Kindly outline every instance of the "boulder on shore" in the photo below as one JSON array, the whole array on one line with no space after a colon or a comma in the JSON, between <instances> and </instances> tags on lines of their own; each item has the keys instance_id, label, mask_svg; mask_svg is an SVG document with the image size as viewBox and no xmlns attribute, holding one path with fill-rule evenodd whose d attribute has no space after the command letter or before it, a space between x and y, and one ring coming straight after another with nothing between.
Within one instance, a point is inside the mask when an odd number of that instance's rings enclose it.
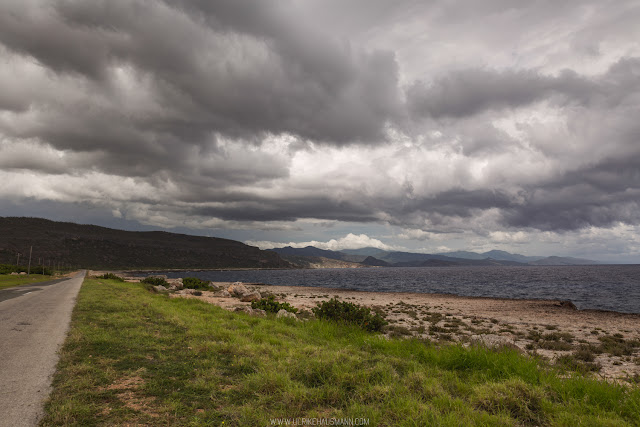
<instances>
[{"instance_id":1,"label":"boulder on shore","mask_svg":"<svg viewBox=\"0 0 640 427\"><path fill-rule=\"evenodd\" d=\"M214 284L213 282L209 282L208 287L211 288L211 291L215 291L214 292L222 290L223 288L219 286Z\"/></svg>"},{"instance_id":2,"label":"boulder on shore","mask_svg":"<svg viewBox=\"0 0 640 427\"><path fill-rule=\"evenodd\" d=\"M227 291L234 296L239 297L241 297L246 294L249 293L248 289L240 282L235 282L227 288Z\"/></svg>"},{"instance_id":3,"label":"boulder on shore","mask_svg":"<svg viewBox=\"0 0 640 427\"><path fill-rule=\"evenodd\" d=\"M167 281L172 288L177 289L179 290L184 288L184 286L181 278L176 278L178 279L168 279Z\"/></svg>"},{"instance_id":4,"label":"boulder on shore","mask_svg":"<svg viewBox=\"0 0 640 427\"><path fill-rule=\"evenodd\" d=\"M261 296L259 292L253 291L255 292L249 292L241 296L240 300L243 302L248 302L257 301L261 299Z\"/></svg>"}]
</instances>

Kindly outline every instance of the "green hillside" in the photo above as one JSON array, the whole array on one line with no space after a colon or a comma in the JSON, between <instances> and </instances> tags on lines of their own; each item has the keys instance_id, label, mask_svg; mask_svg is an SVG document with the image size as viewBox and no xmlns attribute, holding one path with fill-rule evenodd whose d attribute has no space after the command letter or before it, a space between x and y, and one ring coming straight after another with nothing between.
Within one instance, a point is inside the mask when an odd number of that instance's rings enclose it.
<instances>
[{"instance_id":1,"label":"green hillside","mask_svg":"<svg viewBox=\"0 0 640 427\"><path fill-rule=\"evenodd\" d=\"M48 262L58 262L74 268L145 269L236 268L289 268L290 264L279 257L276 253L262 250L233 240L162 232L135 232L112 229L97 226L53 221L39 218L7 217L0 217L0 263L16 263L18 253L22 253L21 264L25 264L29 253L29 248L33 245L32 265L36 265L39 259L43 258Z\"/></svg>"}]
</instances>

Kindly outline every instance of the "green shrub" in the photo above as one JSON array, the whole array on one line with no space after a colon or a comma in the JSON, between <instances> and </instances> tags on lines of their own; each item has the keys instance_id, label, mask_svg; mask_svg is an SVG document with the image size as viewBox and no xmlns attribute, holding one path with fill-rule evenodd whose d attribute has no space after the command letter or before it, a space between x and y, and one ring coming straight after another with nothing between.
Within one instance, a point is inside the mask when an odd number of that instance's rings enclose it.
<instances>
[{"instance_id":1,"label":"green shrub","mask_svg":"<svg viewBox=\"0 0 640 427\"><path fill-rule=\"evenodd\" d=\"M312 309L317 318L330 320L339 322L355 324L368 331L375 332L379 332L388 323L378 314L372 314L371 309L349 302L340 301L333 297L332 299L318 304L318 306Z\"/></svg>"},{"instance_id":2,"label":"green shrub","mask_svg":"<svg viewBox=\"0 0 640 427\"><path fill-rule=\"evenodd\" d=\"M597 351L601 353L607 353L619 357L632 355L640 345L640 340L625 340L621 334L617 333L613 335L609 335L599 336L598 339L601 343Z\"/></svg>"},{"instance_id":3,"label":"green shrub","mask_svg":"<svg viewBox=\"0 0 640 427\"><path fill-rule=\"evenodd\" d=\"M140 282L148 285L155 286L161 285L164 286L168 286L168 282L163 278L159 277L155 277L151 276L152 277L147 277L144 279Z\"/></svg>"},{"instance_id":4,"label":"green shrub","mask_svg":"<svg viewBox=\"0 0 640 427\"><path fill-rule=\"evenodd\" d=\"M52 270L49 268L40 266L36 266L36 267L31 269L31 274L51 275L53 274Z\"/></svg>"},{"instance_id":5,"label":"green shrub","mask_svg":"<svg viewBox=\"0 0 640 427\"><path fill-rule=\"evenodd\" d=\"M14 265L8 264L0 264L0 274L9 274L13 272L19 272L18 267Z\"/></svg>"},{"instance_id":6,"label":"green shrub","mask_svg":"<svg viewBox=\"0 0 640 427\"><path fill-rule=\"evenodd\" d=\"M97 277L98 279L117 280L115 281L123 282L125 281L124 278L123 278L112 273L106 273L102 275Z\"/></svg>"},{"instance_id":7,"label":"green shrub","mask_svg":"<svg viewBox=\"0 0 640 427\"><path fill-rule=\"evenodd\" d=\"M18 266L11 264L0 264L0 275L7 274L25 272L26 274L29 270L28 266ZM30 274L49 275L53 274L49 268L37 265L35 266L32 265L30 269Z\"/></svg>"},{"instance_id":8,"label":"green shrub","mask_svg":"<svg viewBox=\"0 0 640 427\"><path fill-rule=\"evenodd\" d=\"M183 278L182 282L184 287L186 288L193 289L200 289L205 290L209 289L209 282L207 281L202 281L201 279L193 277L185 277L187 278Z\"/></svg>"},{"instance_id":9,"label":"green shrub","mask_svg":"<svg viewBox=\"0 0 640 427\"><path fill-rule=\"evenodd\" d=\"M259 309L264 310L267 312L276 313L282 309L283 309L289 312L296 313L299 309L292 307L288 302L281 302L275 301L274 295L267 298L263 298L256 301L252 301L251 306L254 309Z\"/></svg>"},{"instance_id":10,"label":"green shrub","mask_svg":"<svg viewBox=\"0 0 640 427\"><path fill-rule=\"evenodd\" d=\"M564 355L560 356L556 359L555 364L562 367L566 369L572 370L580 373L585 374L589 372L597 372L601 370L602 366L601 364L596 362L590 361L585 361L581 360L579 355Z\"/></svg>"}]
</instances>

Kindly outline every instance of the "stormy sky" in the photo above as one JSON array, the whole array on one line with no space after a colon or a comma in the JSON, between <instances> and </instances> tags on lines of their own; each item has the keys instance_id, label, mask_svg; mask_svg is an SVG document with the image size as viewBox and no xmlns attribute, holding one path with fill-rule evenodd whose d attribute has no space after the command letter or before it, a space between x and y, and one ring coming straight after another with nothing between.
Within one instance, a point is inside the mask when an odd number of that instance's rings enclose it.
<instances>
[{"instance_id":1,"label":"stormy sky","mask_svg":"<svg viewBox=\"0 0 640 427\"><path fill-rule=\"evenodd\" d=\"M136 230L158 229L237 239L266 248L290 243L336 249L369 246L427 252L500 249L527 254L571 255L609 261L640 262L640 1L474 1L290 0L160 1L138 0L3 0L0 9L0 216L36 216Z\"/></svg>"}]
</instances>

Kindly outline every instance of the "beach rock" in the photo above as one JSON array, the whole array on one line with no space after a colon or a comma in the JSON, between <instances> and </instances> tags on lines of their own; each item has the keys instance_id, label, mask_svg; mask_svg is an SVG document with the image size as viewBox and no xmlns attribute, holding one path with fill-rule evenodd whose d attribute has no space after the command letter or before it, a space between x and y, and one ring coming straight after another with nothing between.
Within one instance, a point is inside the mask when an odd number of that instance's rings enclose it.
<instances>
[{"instance_id":1,"label":"beach rock","mask_svg":"<svg viewBox=\"0 0 640 427\"><path fill-rule=\"evenodd\" d=\"M232 296L229 292L225 290L221 290L221 291L215 293L214 296L216 297L227 298L231 298Z\"/></svg>"},{"instance_id":2,"label":"beach rock","mask_svg":"<svg viewBox=\"0 0 640 427\"><path fill-rule=\"evenodd\" d=\"M9 274L13 275L19 275L19 273L15 272L13 272Z\"/></svg>"},{"instance_id":3,"label":"beach rock","mask_svg":"<svg viewBox=\"0 0 640 427\"><path fill-rule=\"evenodd\" d=\"M211 291L219 291L223 289L222 287L216 285L212 282L209 282L208 287L211 288Z\"/></svg>"},{"instance_id":4,"label":"beach rock","mask_svg":"<svg viewBox=\"0 0 640 427\"><path fill-rule=\"evenodd\" d=\"M236 297L241 297L246 294L250 292L248 290L241 282L235 282L227 288L227 291L231 294Z\"/></svg>"},{"instance_id":5,"label":"beach rock","mask_svg":"<svg viewBox=\"0 0 640 427\"><path fill-rule=\"evenodd\" d=\"M561 302L557 305L560 307L567 308L571 310L577 310L577 307L572 302L567 300L568 301L559 301Z\"/></svg>"},{"instance_id":6,"label":"beach rock","mask_svg":"<svg viewBox=\"0 0 640 427\"><path fill-rule=\"evenodd\" d=\"M245 294L241 296L240 300L243 302L249 302L256 301L261 299L261 297L260 293L253 291L255 292L250 292Z\"/></svg>"},{"instance_id":7,"label":"beach rock","mask_svg":"<svg viewBox=\"0 0 640 427\"><path fill-rule=\"evenodd\" d=\"M276 318L292 318L297 319L296 315L283 309L279 310L276 316Z\"/></svg>"},{"instance_id":8,"label":"beach rock","mask_svg":"<svg viewBox=\"0 0 640 427\"><path fill-rule=\"evenodd\" d=\"M236 312L244 312L249 314L253 314L253 310L251 307L245 306L238 306L233 310Z\"/></svg>"},{"instance_id":9,"label":"beach rock","mask_svg":"<svg viewBox=\"0 0 640 427\"><path fill-rule=\"evenodd\" d=\"M184 286L181 278L177 278L179 279L171 279L167 280L170 286L170 290L171 288L175 289L180 290L178 289L183 289Z\"/></svg>"},{"instance_id":10,"label":"beach rock","mask_svg":"<svg viewBox=\"0 0 640 427\"><path fill-rule=\"evenodd\" d=\"M25 275L28 273L24 272L20 272L19 275Z\"/></svg>"},{"instance_id":11,"label":"beach rock","mask_svg":"<svg viewBox=\"0 0 640 427\"><path fill-rule=\"evenodd\" d=\"M257 317L266 317L266 312L265 310L257 309L252 309L252 315L256 316Z\"/></svg>"},{"instance_id":12,"label":"beach rock","mask_svg":"<svg viewBox=\"0 0 640 427\"><path fill-rule=\"evenodd\" d=\"M158 286L153 286L153 289L157 292L162 292L167 291L167 288L165 286L161 285L156 285Z\"/></svg>"}]
</instances>

